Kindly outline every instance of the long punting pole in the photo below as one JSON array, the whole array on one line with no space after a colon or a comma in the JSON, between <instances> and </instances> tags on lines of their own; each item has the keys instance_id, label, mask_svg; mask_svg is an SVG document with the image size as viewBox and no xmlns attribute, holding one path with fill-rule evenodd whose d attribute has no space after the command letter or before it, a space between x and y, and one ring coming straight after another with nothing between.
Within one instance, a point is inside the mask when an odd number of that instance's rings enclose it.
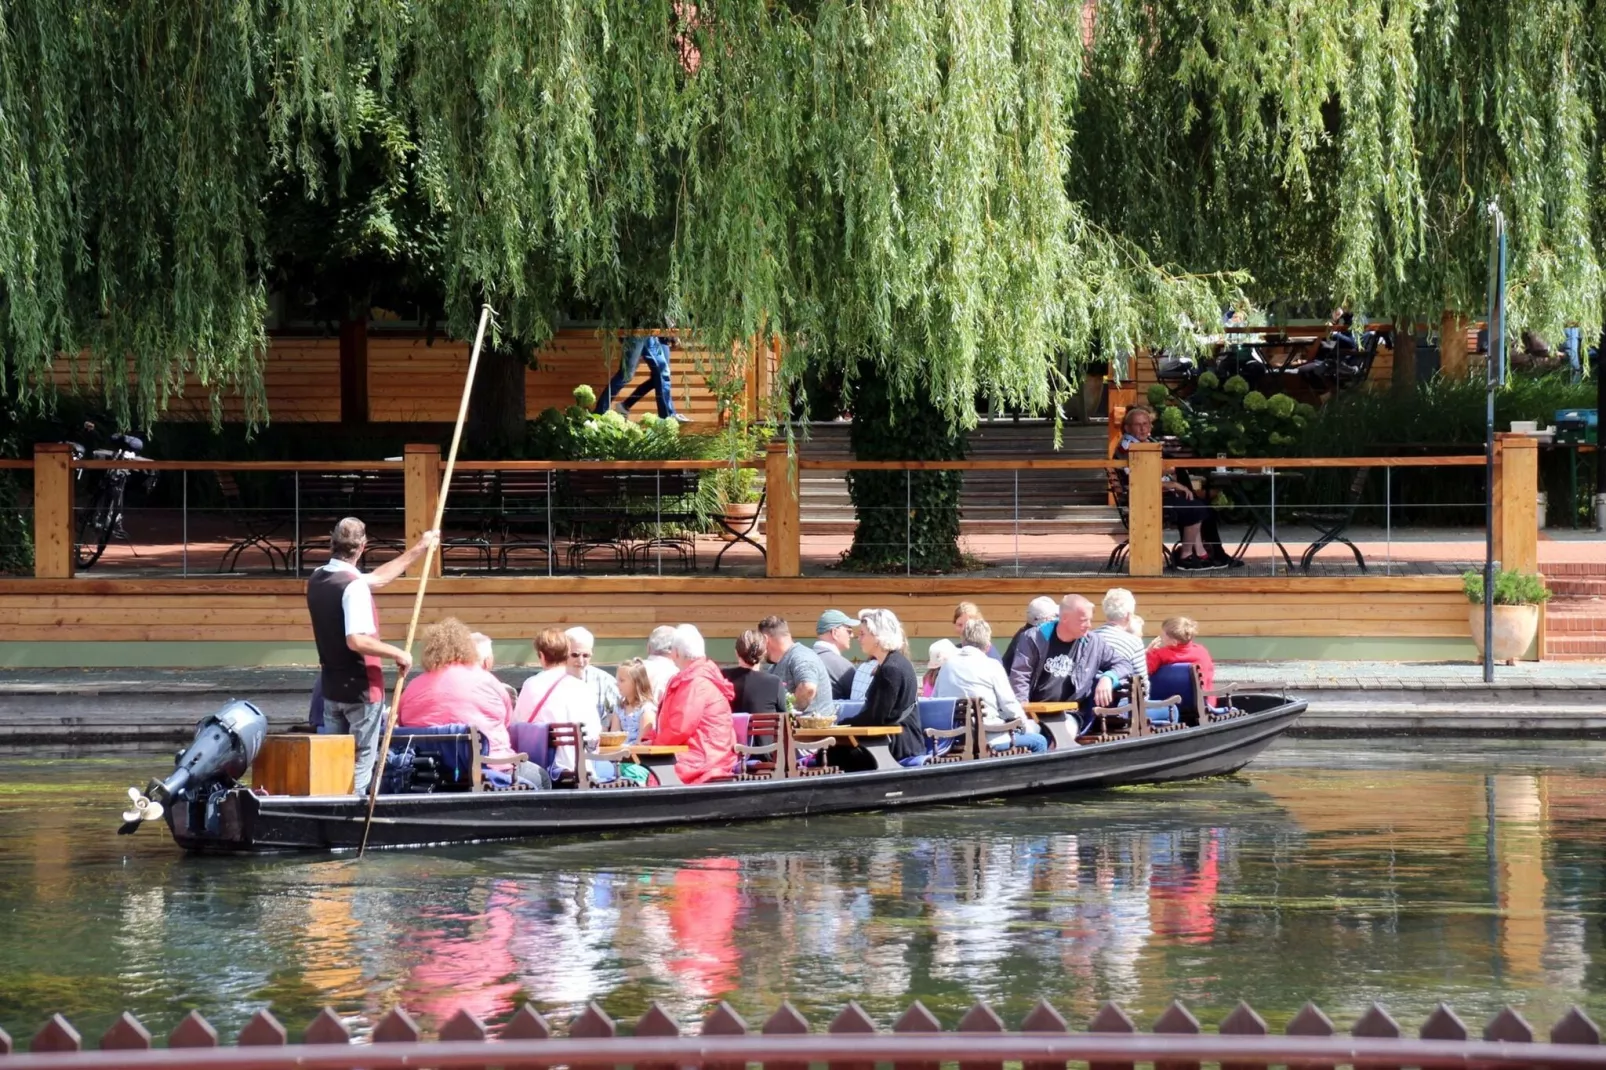
<instances>
[{"instance_id":1,"label":"long punting pole","mask_svg":"<svg viewBox=\"0 0 1606 1070\"><path fill-rule=\"evenodd\" d=\"M432 528L437 533L441 530L456 459L486 329L491 316L491 307L486 303L482 309L462 392L459 409L439 490ZM391 703L388 708L379 755L379 765L370 783L366 815L358 857L364 854L375 809L378 793L406 674L399 671ZM406 637L404 649L411 654L416 632L438 542L438 536L426 549Z\"/></svg>"}]
</instances>

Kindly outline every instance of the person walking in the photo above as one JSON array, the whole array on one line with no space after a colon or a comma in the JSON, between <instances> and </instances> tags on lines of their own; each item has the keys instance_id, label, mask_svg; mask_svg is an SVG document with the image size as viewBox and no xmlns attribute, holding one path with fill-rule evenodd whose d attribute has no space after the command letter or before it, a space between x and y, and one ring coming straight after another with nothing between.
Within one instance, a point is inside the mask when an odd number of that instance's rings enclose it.
<instances>
[{"instance_id":1,"label":"person walking","mask_svg":"<svg viewBox=\"0 0 1606 1070\"><path fill-rule=\"evenodd\" d=\"M365 525L359 518L341 518L331 533L331 560L310 575L305 592L320 664L324 729L329 734L352 734L356 739L353 791L365 795L372 779L386 710L382 659L390 659L404 676L413 663L408 652L381 641L373 592L400 576L438 539L438 531L426 531L412 547L365 575L357 566L368 544Z\"/></svg>"},{"instance_id":2,"label":"person walking","mask_svg":"<svg viewBox=\"0 0 1606 1070\"><path fill-rule=\"evenodd\" d=\"M689 423L689 418L676 412L673 405L670 371L670 348L676 343L674 338L665 339L657 335L637 335L626 339L621 367L598 398L595 410L598 414L606 413L611 406L622 415L628 415L630 409L650 391L655 392L659 418ZM614 400L632 379L643 359L649 365L650 376L621 403Z\"/></svg>"}]
</instances>

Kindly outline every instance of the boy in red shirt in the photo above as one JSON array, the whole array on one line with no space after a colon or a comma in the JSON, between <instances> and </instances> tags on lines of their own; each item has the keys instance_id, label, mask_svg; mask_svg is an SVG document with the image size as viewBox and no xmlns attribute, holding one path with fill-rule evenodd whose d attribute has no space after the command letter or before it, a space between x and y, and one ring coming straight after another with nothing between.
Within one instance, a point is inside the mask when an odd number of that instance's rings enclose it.
<instances>
[{"instance_id":1,"label":"boy in red shirt","mask_svg":"<svg viewBox=\"0 0 1606 1070\"><path fill-rule=\"evenodd\" d=\"M1166 619L1162 626L1161 634L1146 651L1147 668L1151 676L1163 665L1178 663L1194 663L1198 665L1204 690L1208 696L1213 687L1214 665L1209 651L1202 645L1194 641L1198 630L1196 622L1188 617L1179 616Z\"/></svg>"}]
</instances>

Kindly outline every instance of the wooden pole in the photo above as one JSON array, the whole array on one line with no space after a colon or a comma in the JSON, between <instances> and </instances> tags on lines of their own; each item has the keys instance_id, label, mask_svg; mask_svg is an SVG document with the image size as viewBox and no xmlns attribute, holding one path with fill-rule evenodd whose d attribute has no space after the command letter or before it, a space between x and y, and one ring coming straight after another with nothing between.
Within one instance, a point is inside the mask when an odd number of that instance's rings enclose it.
<instances>
[{"instance_id":1,"label":"wooden pole","mask_svg":"<svg viewBox=\"0 0 1606 1070\"><path fill-rule=\"evenodd\" d=\"M485 304L482 310L461 396L459 409L435 506L433 531L440 532L443 517L485 333L491 314L490 306ZM394 728L406 674L399 671L392 700L386 714L386 720L379 753L379 766L370 782L368 804L358 858L362 857L365 852L390 741ZM420 571L414 604L403 649L411 654L425 594L434 563L439 537L427 547Z\"/></svg>"},{"instance_id":2,"label":"wooden pole","mask_svg":"<svg viewBox=\"0 0 1606 1070\"><path fill-rule=\"evenodd\" d=\"M74 489L71 447L65 443L39 443L34 448L34 574L36 578L66 579L74 575Z\"/></svg>"},{"instance_id":3,"label":"wooden pole","mask_svg":"<svg viewBox=\"0 0 1606 1070\"><path fill-rule=\"evenodd\" d=\"M434 517L434 528L438 531L444 519L436 517L437 507L444 492L439 483L441 469L439 445L431 444L407 444L404 448L404 480L405 538L407 545L414 545L430 527L430 520ZM431 576L441 576L441 556L434 555ZM421 575L426 563L421 562L409 569L408 575L415 578Z\"/></svg>"},{"instance_id":4,"label":"wooden pole","mask_svg":"<svg viewBox=\"0 0 1606 1070\"><path fill-rule=\"evenodd\" d=\"M1128 451L1129 471L1128 488L1129 510L1129 574L1133 576L1159 576L1164 571L1164 528L1161 487L1163 448L1157 443L1136 443Z\"/></svg>"},{"instance_id":5,"label":"wooden pole","mask_svg":"<svg viewBox=\"0 0 1606 1070\"><path fill-rule=\"evenodd\" d=\"M765 469L766 483L766 574L770 577L794 577L800 575L800 528L799 475L796 463L789 455L785 442L771 442L768 446Z\"/></svg>"}]
</instances>

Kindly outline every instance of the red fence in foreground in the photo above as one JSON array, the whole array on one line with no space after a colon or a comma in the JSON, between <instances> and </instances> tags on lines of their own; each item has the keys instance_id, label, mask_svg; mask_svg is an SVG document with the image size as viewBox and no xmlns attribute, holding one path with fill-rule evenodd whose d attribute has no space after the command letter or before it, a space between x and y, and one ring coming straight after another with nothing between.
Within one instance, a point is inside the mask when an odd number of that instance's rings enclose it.
<instances>
[{"instance_id":1,"label":"red fence in foreground","mask_svg":"<svg viewBox=\"0 0 1606 1070\"><path fill-rule=\"evenodd\" d=\"M1376 1003L1343 1036L1322 1010L1308 1003L1277 1036L1251 1007L1241 1002L1210 1035L1180 1002L1174 1002L1144 1034L1117 1005L1106 1003L1080 1034L1048 1003L1041 1000L1013 1032L985 1002L974 1006L950 1033L919 1001L911 1005L886 1034L856 1003L849 1003L820 1034L791 1004L784 1004L755 1032L729 1005L721 1003L691 1036L656 1003L636 1023L629 1037L595 1004L571 1023L566 1037L558 1038L535 1008L525 1005L495 1037L471 1014L459 1010L430 1042L404 1009L392 1009L372 1030L372 1044L354 1045L347 1025L327 1007L307 1026L302 1044L289 1044L287 1029L265 1010L252 1017L231 1048L222 1047L217 1031L195 1011L182 1020L158 1050L148 1029L126 1011L100 1039L99 1051L85 1051L78 1031L57 1014L33 1036L29 1054L12 1054L11 1039L0 1031L0 1068L137 1067L321 1068L450 1067L639 1067L660 1070L697 1066L733 1070L754 1062L801 1070L806 1063L828 1063L842 1070L871 1070L876 1062L894 1062L899 1070L937 1070L938 1064L958 1062L961 1070L1000 1070L1005 1062L1022 1064L1023 1070L1064 1070L1069 1061L1093 1063L1093 1070L1130 1070L1132 1063L1157 1063L1165 1070L1196 1070L1201 1061L1230 1070L1279 1064L1315 1070L1342 1064L1357 1067L1606 1067L1599 1027L1575 1007L1550 1029L1548 1043L1537 1041L1532 1027L1509 1006L1488 1022L1480 1039L1442 1002L1412 1038Z\"/></svg>"}]
</instances>

